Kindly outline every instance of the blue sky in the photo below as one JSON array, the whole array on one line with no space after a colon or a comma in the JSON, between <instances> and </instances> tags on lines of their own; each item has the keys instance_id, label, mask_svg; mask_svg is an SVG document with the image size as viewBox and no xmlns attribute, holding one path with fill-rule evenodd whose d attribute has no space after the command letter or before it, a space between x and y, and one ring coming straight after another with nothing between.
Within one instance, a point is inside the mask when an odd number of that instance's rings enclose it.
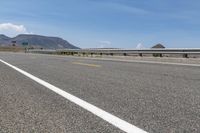
<instances>
[{"instance_id":1,"label":"blue sky","mask_svg":"<svg viewBox=\"0 0 200 133\"><path fill-rule=\"evenodd\" d=\"M1 0L0 17L0 26L4 24L11 24L15 26L22 26L24 30L10 31L5 30L14 30L11 28L0 29L0 34L6 34L10 36L20 33L31 33L52 36L62 37L75 45L83 48L106 47L131 48L135 48L138 44L142 44L147 48L153 46L154 44L161 43L167 47L174 48L189 47L187 48L200 47L200 1L198 0Z\"/></svg>"}]
</instances>

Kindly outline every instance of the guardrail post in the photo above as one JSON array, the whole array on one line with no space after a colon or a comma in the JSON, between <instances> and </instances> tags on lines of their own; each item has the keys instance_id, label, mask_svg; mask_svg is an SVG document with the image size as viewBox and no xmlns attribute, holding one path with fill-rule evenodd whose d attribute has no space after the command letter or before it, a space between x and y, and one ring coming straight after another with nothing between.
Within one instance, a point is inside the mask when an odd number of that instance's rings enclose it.
<instances>
[{"instance_id":1,"label":"guardrail post","mask_svg":"<svg viewBox=\"0 0 200 133\"><path fill-rule=\"evenodd\" d=\"M153 56L156 57L163 57L163 55L159 53L154 53Z\"/></svg>"},{"instance_id":2,"label":"guardrail post","mask_svg":"<svg viewBox=\"0 0 200 133\"><path fill-rule=\"evenodd\" d=\"M183 58L188 58L188 54L183 54Z\"/></svg>"}]
</instances>

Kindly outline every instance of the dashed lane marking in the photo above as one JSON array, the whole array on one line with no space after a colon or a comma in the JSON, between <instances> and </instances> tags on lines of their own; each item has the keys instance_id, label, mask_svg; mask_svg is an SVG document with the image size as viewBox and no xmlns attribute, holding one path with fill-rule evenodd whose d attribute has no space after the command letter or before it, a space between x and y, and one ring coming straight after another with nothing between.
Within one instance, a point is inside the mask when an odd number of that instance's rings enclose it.
<instances>
[{"instance_id":1,"label":"dashed lane marking","mask_svg":"<svg viewBox=\"0 0 200 133\"><path fill-rule=\"evenodd\" d=\"M84 63L78 62L72 62L72 64L83 65L83 66L96 67L101 67L101 65L91 64Z\"/></svg>"}]
</instances>

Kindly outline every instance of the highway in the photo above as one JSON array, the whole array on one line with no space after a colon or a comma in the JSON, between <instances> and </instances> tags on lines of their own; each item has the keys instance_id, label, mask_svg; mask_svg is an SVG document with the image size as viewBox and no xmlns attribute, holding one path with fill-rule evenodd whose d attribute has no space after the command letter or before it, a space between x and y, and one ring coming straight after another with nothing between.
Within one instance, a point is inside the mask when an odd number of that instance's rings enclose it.
<instances>
[{"instance_id":1,"label":"highway","mask_svg":"<svg viewBox=\"0 0 200 133\"><path fill-rule=\"evenodd\" d=\"M190 66L184 65L141 62L129 62L106 60L100 60L59 56L34 54L12 53L6 53L2 52L0 55L0 132L25 132L23 133L32 132L87 133L119 133L128 132L128 129L135 129L135 133L139 132L160 133L200 133L200 66ZM65 96L55 92L54 89L60 89L67 93ZM76 102L76 98L70 100L70 96L66 96L67 94L70 94L84 101ZM111 121L111 119L119 118L119 123ZM90 111L93 106L99 108L92 112ZM21 69L16 71L15 67ZM99 115L103 109L102 115ZM124 127L121 126L123 122Z\"/></svg>"}]
</instances>

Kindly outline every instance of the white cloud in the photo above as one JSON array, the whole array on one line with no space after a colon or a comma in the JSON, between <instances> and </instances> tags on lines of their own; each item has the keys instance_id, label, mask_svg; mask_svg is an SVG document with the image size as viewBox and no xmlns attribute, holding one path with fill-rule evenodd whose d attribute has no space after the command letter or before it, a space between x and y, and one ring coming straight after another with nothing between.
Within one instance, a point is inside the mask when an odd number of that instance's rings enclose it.
<instances>
[{"instance_id":1,"label":"white cloud","mask_svg":"<svg viewBox=\"0 0 200 133\"><path fill-rule=\"evenodd\" d=\"M109 47L109 45L113 44L109 41L99 41L100 44L102 44L98 47L100 48L104 48Z\"/></svg>"},{"instance_id":2,"label":"white cloud","mask_svg":"<svg viewBox=\"0 0 200 133\"><path fill-rule=\"evenodd\" d=\"M138 45L137 43L136 49L141 49L146 48L142 45L144 44L139 43Z\"/></svg>"},{"instance_id":3,"label":"white cloud","mask_svg":"<svg viewBox=\"0 0 200 133\"><path fill-rule=\"evenodd\" d=\"M15 36L19 34L32 34L30 33L29 33L24 25L17 25L10 23L0 23L0 34L4 34L8 36L12 36L11 37Z\"/></svg>"},{"instance_id":4,"label":"white cloud","mask_svg":"<svg viewBox=\"0 0 200 133\"><path fill-rule=\"evenodd\" d=\"M120 4L116 4L115 7L115 8L128 13L137 14L141 14L139 15L143 14L141 15L149 14L150 12L151 11L147 11L143 9L130 6Z\"/></svg>"},{"instance_id":5,"label":"white cloud","mask_svg":"<svg viewBox=\"0 0 200 133\"><path fill-rule=\"evenodd\" d=\"M113 10L127 13L142 15L146 15L151 14L151 11L147 10L142 8L136 7L127 3L128 2L123 2L126 0L89 0L93 2L98 2L98 5L101 4L106 7ZM128 4L125 4L126 3Z\"/></svg>"},{"instance_id":6,"label":"white cloud","mask_svg":"<svg viewBox=\"0 0 200 133\"><path fill-rule=\"evenodd\" d=\"M109 41L98 41L102 44L110 45L112 43Z\"/></svg>"}]
</instances>

